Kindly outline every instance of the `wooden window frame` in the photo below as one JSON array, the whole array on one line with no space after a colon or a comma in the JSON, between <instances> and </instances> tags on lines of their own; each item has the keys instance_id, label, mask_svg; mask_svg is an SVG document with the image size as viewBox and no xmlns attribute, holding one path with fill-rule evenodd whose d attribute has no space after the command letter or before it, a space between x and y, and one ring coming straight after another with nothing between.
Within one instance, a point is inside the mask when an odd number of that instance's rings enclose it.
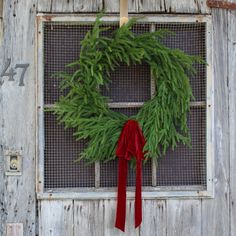
<instances>
[{"instance_id":1,"label":"wooden window frame","mask_svg":"<svg viewBox=\"0 0 236 236\"><path fill-rule=\"evenodd\" d=\"M35 49L36 61L36 67L37 87L36 95L37 99L36 106L37 127L36 136L36 155L37 159L36 164L36 190L38 199L86 199L110 199L116 197L116 188L99 188L99 179L100 167L99 163L95 163L95 188L69 188L57 189L49 191L44 190L44 124L43 115L44 111L43 88L44 75L43 58L43 26L44 22L52 21L53 22L83 22L90 23L97 19L95 15L82 14L78 15L58 15L38 14L36 22L36 45ZM199 188L195 186L181 186L159 187L156 186L156 164L153 160L152 167L152 185L155 187L143 187L142 199L177 198L214 198L214 133L214 99L214 92L212 66L212 20L210 15L145 15L141 22L173 23L182 22L180 23L199 22L206 23L206 49L207 47L206 57L208 64L206 73L207 79L207 85L206 108L207 117L206 122L206 140L207 169L207 183L206 190L199 190ZM112 103L110 107L140 107L141 103ZM106 22L119 22L119 16L107 15L102 18ZM127 198L134 198L135 193L129 187L127 193ZM151 81L151 93L154 93L153 81ZM196 102L196 106L202 105L198 102Z\"/></svg>"}]
</instances>

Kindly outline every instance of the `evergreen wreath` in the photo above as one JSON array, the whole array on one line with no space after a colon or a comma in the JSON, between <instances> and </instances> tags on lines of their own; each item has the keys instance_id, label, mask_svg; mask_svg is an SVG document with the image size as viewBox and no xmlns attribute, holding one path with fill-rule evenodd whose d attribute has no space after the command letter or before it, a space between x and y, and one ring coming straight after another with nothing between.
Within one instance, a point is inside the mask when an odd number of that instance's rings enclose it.
<instances>
[{"instance_id":1,"label":"evergreen wreath","mask_svg":"<svg viewBox=\"0 0 236 236\"><path fill-rule=\"evenodd\" d=\"M84 159L91 163L98 161L107 161L115 159L115 153L117 142L124 124L127 120L132 119L138 121L146 140L146 144L144 148L146 160L150 158L157 158L165 154L169 147L175 148L179 142L189 146L191 140L187 123L187 115L190 109L190 101L193 97L189 79L191 75L195 74L194 63L204 63L199 57L188 55L178 49L170 49L163 44L162 40L169 32L162 30L135 35L131 29L138 19L132 19L126 24L115 30L110 37L101 36L101 32L109 30L109 27L101 26L104 24L101 20L102 14L97 17L92 30L87 33L81 44L81 50L79 59L66 66L75 68L75 73L71 74L64 72L57 73L62 80L61 85L61 91L69 91L65 96L61 96L53 109L60 123L64 123L66 128L75 128L74 136L77 140L84 139L88 140L87 146L78 159ZM129 64L141 64L143 61L149 64L152 76L155 82L155 93L153 97L143 105L135 116L129 117L121 113L111 110L108 106L108 98L102 95L100 91L100 86L105 86L109 87L110 77L110 72L116 69L122 63Z\"/></svg>"}]
</instances>

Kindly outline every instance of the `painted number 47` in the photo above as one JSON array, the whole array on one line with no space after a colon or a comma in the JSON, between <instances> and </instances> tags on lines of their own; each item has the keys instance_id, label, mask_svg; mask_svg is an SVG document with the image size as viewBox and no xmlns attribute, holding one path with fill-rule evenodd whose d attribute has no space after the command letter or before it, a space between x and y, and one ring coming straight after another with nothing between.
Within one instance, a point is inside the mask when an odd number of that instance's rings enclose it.
<instances>
[{"instance_id":1,"label":"painted number 47","mask_svg":"<svg viewBox=\"0 0 236 236\"><path fill-rule=\"evenodd\" d=\"M3 82L3 77L7 77L9 78L8 81L15 81L14 76L18 73L16 73L15 69L19 69L18 68L22 69L19 81L19 86L24 86L24 78L26 71L29 66L29 64L16 64L14 68L10 68L11 60L12 59L7 59L7 61L3 70L1 74L0 75L0 86L3 85L4 81Z\"/></svg>"}]
</instances>

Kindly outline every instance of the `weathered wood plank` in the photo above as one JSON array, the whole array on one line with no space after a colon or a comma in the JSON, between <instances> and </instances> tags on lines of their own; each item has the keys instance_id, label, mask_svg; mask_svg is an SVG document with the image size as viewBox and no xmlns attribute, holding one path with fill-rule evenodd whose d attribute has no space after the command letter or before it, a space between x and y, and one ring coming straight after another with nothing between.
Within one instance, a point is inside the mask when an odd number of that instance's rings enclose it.
<instances>
[{"instance_id":1,"label":"weathered wood plank","mask_svg":"<svg viewBox=\"0 0 236 236\"><path fill-rule=\"evenodd\" d=\"M211 200L202 200L202 235L215 236L229 236L229 182L228 184L229 177L229 133L228 110L229 103L228 102L228 83L227 79L228 75L228 50L228 26L227 11L223 10L212 10L213 18L213 57L214 65L213 69L214 77L214 104L215 102L214 111L215 116L214 121L214 129L215 145L214 149L215 157L215 198ZM230 59L232 61L232 55Z\"/></svg>"},{"instance_id":2,"label":"weathered wood plank","mask_svg":"<svg viewBox=\"0 0 236 236\"><path fill-rule=\"evenodd\" d=\"M229 128L230 136L229 134L230 146L230 194L231 192L230 198L230 202L231 212L230 210L231 235L236 235L236 157L236 101L236 46L236 31L235 27L236 23L236 11L229 11L228 16L228 35L229 33L228 40L228 45L229 77L228 75L229 81ZM236 2L235 0L231 2Z\"/></svg>"},{"instance_id":3,"label":"weathered wood plank","mask_svg":"<svg viewBox=\"0 0 236 236\"><path fill-rule=\"evenodd\" d=\"M106 12L112 12L110 13L116 12L120 12L120 8L119 1L117 0L113 1L115 0L104 0L104 8ZM128 3L128 12L130 13L134 12L133 13L140 11L138 10L139 6L139 0L129 0Z\"/></svg>"},{"instance_id":4,"label":"weathered wood plank","mask_svg":"<svg viewBox=\"0 0 236 236\"><path fill-rule=\"evenodd\" d=\"M74 0L51 0L52 2L52 6L51 10L53 13L58 12L73 12L74 10Z\"/></svg>"},{"instance_id":5,"label":"weathered wood plank","mask_svg":"<svg viewBox=\"0 0 236 236\"><path fill-rule=\"evenodd\" d=\"M3 77L3 83L0 87L0 134L1 138L0 147L0 155L5 163L4 151L9 150L19 150L22 152L23 168L21 176L6 176L3 174L4 170L0 174L0 204L1 208L0 221L0 235L6 235L6 222L23 223L24 236L30 236L35 235L35 151L35 78L34 53L34 42L36 6L37 0L31 0L19 1L9 0L4 2L4 14L3 19L5 27L3 41L0 51L0 67L1 73L8 57L12 60L10 67L15 68L15 65L21 63L30 63L30 67L26 71L24 80L25 86L19 87L19 79L22 69L18 69L13 81L9 81L7 77Z\"/></svg>"},{"instance_id":6,"label":"weathered wood plank","mask_svg":"<svg viewBox=\"0 0 236 236\"><path fill-rule=\"evenodd\" d=\"M157 1L151 0L139 0L139 11L142 12L165 12L167 11L166 7L165 0L155 0Z\"/></svg>"},{"instance_id":7,"label":"weathered wood plank","mask_svg":"<svg viewBox=\"0 0 236 236\"><path fill-rule=\"evenodd\" d=\"M168 200L167 203L167 236L187 236L191 235L198 236L204 235L206 234L201 234L201 202L198 200Z\"/></svg>"},{"instance_id":8,"label":"weathered wood plank","mask_svg":"<svg viewBox=\"0 0 236 236\"><path fill-rule=\"evenodd\" d=\"M183 0L179 1L173 0L131 0L133 1L129 1L129 11L130 13L135 12L155 12L176 13L210 13L211 10L207 7L206 2L207 1L197 0ZM109 0L105 0L104 3L105 8L107 12L119 12L119 1Z\"/></svg>"},{"instance_id":9,"label":"weathered wood plank","mask_svg":"<svg viewBox=\"0 0 236 236\"><path fill-rule=\"evenodd\" d=\"M171 13L209 13L210 11L206 4L206 0L202 1L203 0L183 0L179 1L175 0L165 0L165 8L166 12ZM152 1L154 0L149 0Z\"/></svg>"},{"instance_id":10,"label":"weathered wood plank","mask_svg":"<svg viewBox=\"0 0 236 236\"><path fill-rule=\"evenodd\" d=\"M96 12L102 10L103 6L103 1L101 0L82 0L78 1L75 1L74 4L74 11L77 12Z\"/></svg>"},{"instance_id":11,"label":"weathered wood plank","mask_svg":"<svg viewBox=\"0 0 236 236\"><path fill-rule=\"evenodd\" d=\"M52 0L38 0L38 9L37 7L38 12L51 12L52 8Z\"/></svg>"},{"instance_id":12,"label":"weathered wood plank","mask_svg":"<svg viewBox=\"0 0 236 236\"><path fill-rule=\"evenodd\" d=\"M46 201L41 201L39 207L39 235L42 236L66 236L64 235L72 236L73 234L73 201L71 200L65 200L61 201L59 200L55 201L49 200L48 201L44 200Z\"/></svg>"},{"instance_id":13,"label":"weathered wood plank","mask_svg":"<svg viewBox=\"0 0 236 236\"><path fill-rule=\"evenodd\" d=\"M6 236L23 236L23 224L19 223L8 223L7 225L7 229Z\"/></svg>"},{"instance_id":14,"label":"weathered wood plank","mask_svg":"<svg viewBox=\"0 0 236 236\"><path fill-rule=\"evenodd\" d=\"M0 0L0 18L4 17L3 16L3 0Z\"/></svg>"},{"instance_id":15,"label":"weathered wood plank","mask_svg":"<svg viewBox=\"0 0 236 236\"><path fill-rule=\"evenodd\" d=\"M74 204L74 235L80 235L99 236L104 236L104 227L103 229L104 223L104 204L102 200L98 201L75 201Z\"/></svg>"},{"instance_id":16,"label":"weathered wood plank","mask_svg":"<svg viewBox=\"0 0 236 236\"><path fill-rule=\"evenodd\" d=\"M126 218L126 222L125 233L124 233L116 228L114 227L115 223L116 209L116 204L117 204L116 200L105 200L104 203L105 208L104 211L105 211L104 216L104 235L107 236L125 236L123 235L132 236L138 236L139 234L139 229L135 229L134 226L134 201L132 200L127 200Z\"/></svg>"},{"instance_id":17,"label":"weathered wood plank","mask_svg":"<svg viewBox=\"0 0 236 236\"><path fill-rule=\"evenodd\" d=\"M167 224L166 205L166 201L162 200L144 200L143 203L143 221L140 230L140 236L157 236L155 235L162 236L166 236L167 232Z\"/></svg>"}]
</instances>

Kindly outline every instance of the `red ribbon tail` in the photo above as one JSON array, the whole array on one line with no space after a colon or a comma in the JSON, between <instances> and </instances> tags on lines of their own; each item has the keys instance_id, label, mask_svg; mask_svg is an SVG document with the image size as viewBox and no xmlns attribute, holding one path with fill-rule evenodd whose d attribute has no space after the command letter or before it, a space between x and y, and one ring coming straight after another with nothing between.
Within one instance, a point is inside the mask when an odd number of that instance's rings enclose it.
<instances>
[{"instance_id":1,"label":"red ribbon tail","mask_svg":"<svg viewBox=\"0 0 236 236\"><path fill-rule=\"evenodd\" d=\"M128 166L128 161L124 158L119 158L119 164L118 183L118 198L117 203L116 220L115 227L119 229L124 232L125 230L126 209L126 186Z\"/></svg>"},{"instance_id":2,"label":"red ribbon tail","mask_svg":"<svg viewBox=\"0 0 236 236\"><path fill-rule=\"evenodd\" d=\"M135 228L136 228L141 225L142 219L142 198L141 194L142 190L141 188L142 184L142 161L138 160L136 163L136 184L135 201Z\"/></svg>"}]
</instances>

